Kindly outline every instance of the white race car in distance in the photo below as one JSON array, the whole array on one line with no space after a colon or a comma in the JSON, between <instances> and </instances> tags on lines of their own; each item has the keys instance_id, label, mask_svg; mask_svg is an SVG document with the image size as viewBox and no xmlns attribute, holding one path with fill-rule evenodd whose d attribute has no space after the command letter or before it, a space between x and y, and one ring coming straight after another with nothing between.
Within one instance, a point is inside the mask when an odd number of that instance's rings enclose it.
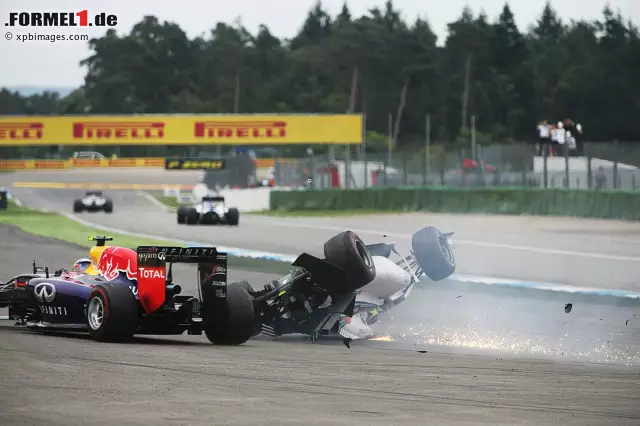
<instances>
[{"instance_id":1,"label":"white race car in distance","mask_svg":"<svg viewBox=\"0 0 640 426\"><path fill-rule=\"evenodd\" d=\"M87 191L84 198L74 200L73 211L77 213L85 211L92 212L103 211L106 213L113 213L113 202L111 199L104 197L102 191Z\"/></svg>"},{"instance_id":2,"label":"white race car in distance","mask_svg":"<svg viewBox=\"0 0 640 426\"><path fill-rule=\"evenodd\" d=\"M198 224L213 225L224 225L237 226L239 223L239 210L236 208L228 208L225 202L225 198L221 196L203 196L191 206L179 206L177 212L177 224L183 224L194 225Z\"/></svg>"}]
</instances>

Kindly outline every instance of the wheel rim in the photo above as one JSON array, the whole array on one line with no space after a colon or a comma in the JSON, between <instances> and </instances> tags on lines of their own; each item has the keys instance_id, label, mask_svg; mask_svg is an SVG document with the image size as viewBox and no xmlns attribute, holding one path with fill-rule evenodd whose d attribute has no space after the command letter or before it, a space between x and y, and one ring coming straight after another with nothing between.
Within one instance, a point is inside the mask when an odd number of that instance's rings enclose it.
<instances>
[{"instance_id":1,"label":"wheel rim","mask_svg":"<svg viewBox=\"0 0 640 426\"><path fill-rule=\"evenodd\" d=\"M371 258L366 248L363 243L359 240L356 240L355 243L356 249L358 254L364 261L367 267L371 268L373 263Z\"/></svg>"},{"instance_id":2,"label":"wheel rim","mask_svg":"<svg viewBox=\"0 0 640 426\"><path fill-rule=\"evenodd\" d=\"M103 323L104 311L104 305L102 301L99 297L95 297L90 301L87 313L89 325L92 329L96 331L100 329Z\"/></svg>"},{"instance_id":3,"label":"wheel rim","mask_svg":"<svg viewBox=\"0 0 640 426\"><path fill-rule=\"evenodd\" d=\"M439 239L441 250L443 253L447 261L451 263L453 262L453 254L445 237L440 237Z\"/></svg>"}]
</instances>

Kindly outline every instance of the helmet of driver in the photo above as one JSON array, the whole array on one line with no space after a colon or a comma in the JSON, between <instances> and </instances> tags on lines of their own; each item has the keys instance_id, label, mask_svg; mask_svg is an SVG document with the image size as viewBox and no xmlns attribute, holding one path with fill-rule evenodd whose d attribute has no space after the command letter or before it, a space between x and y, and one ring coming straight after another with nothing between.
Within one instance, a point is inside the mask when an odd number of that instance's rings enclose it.
<instances>
[{"instance_id":1,"label":"helmet of driver","mask_svg":"<svg viewBox=\"0 0 640 426\"><path fill-rule=\"evenodd\" d=\"M90 265L91 264L91 260L86 258L82 258L77 260L74 264L72 272L81 273L83 273Z\"/></svg>"}]
</instances>

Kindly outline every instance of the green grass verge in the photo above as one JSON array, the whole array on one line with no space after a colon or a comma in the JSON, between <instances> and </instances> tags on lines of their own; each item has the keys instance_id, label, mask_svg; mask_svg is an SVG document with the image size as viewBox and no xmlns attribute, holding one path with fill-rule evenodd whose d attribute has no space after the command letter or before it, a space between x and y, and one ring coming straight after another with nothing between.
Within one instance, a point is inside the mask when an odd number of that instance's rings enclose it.
<instances>
[{"instance_id":1,"label":"green grass verge","mask_svg":"<svg viewBox=\"0 0 640 426\"><path fill-rule=\"evenodd\" d=\"M176 208L181 205L177 200L176 197L172 197L160 196L153 194L149 194L151 195L159 201L164 204L170 207Z\"/></svg>"},{"instance_id":2,"label":"green grass verge","mask_svg":"<svg viewBox=\"0 0 640 426\"><path fill-rule=\"evenodd\" d=\"M11 225L31 234L67 242L83 247L92 247L96 243L88 240L89 236L104 235L105 231L83 225L58 214L19 207L11 203L7 210L0 210L0 223ZM124 247L135 248L140 245L167 245L174 246L179 244L163 240L138 238L115 233L108 233L114 239L113 243Z\"/></svg>"},{"instance_id":3,"label":"green grass verge","mask_svg":"<svg viewBox=\"0 0 640 426\"><path fill-rule=\"evenodd\" d=\"M16 227L27 233L57 240L88 248L94 246L95 242L89 241L88 237L96 235L107 235L114 238L113 244L134 249L141 245L184 246L181 244L159 239L148 239L129 236L121 234L108 232L83 225L56 213L46 212L20 207L10 202L8 210L0 210L0 223ZM287 263L261 259L257 259L228 256L228 267L236 269L277 274L285 274L291 266Z\"/></svg>"},{"instance_id":4,"label":"green grass verge","mask_svg":"<svg viewBox=\"0 0 640 426\"><path fill-rule=\"evenodd\" d=\"M364 210L283 210L263 211L251 212L245 214L266 216L287 217L303 217L326 216L330 216L334 217L339 216L377 215L386 215L384 214L397 215L404 212L391 212L387 210L368 210L362 209Z\"/></svg>"}]
</instances>

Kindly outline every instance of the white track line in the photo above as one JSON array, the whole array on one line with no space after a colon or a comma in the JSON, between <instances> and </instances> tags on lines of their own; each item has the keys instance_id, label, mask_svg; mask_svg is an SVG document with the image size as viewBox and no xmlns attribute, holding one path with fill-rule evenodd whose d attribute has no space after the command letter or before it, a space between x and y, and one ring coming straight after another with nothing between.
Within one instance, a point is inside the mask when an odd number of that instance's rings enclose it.
<instances>
[{"instance_id":1,"label":"white track line","mask_svg":"<svg viewBox=\"0 0 640 426\"><path fill-rule=\"evenodd\" d=\"M136 193L155 205L165 211L172 212L177 210L173 207L169 206L157 199L147 192L143 191L137 191Z\"/></svg>"},{"instance_id":2,"label":"white track line","mask_svg":"<svg viewBox=\"0 0 640 426\"><path fill-rule=\"evenodd\" d=\"M450 279L465 282L479 284L503 286L564 293L581 294L595 296L611 296L619 298L625 298L640 299L640 292L578 287L564 284L531 282L515 279L510 279L459 274L454 274ZM153 235L132 232L109 227L84 220L72 214L59 212L66 217L87 226L135 237L161 240L194 246L212 246L208 243L201 243ZM284 254L262 252L237 248L216 246L221 250L232 256L263 259L291 263L297 256ZM410 238L410 235L395 233L385 233L375 230L351 229L356 233L369 233L375 235L381 235L394 236L402 238ZM617 260L626 260L639 261L639 258L601 255L601 258L613 258ZM343 231L343 228L331 227L320 225L319 229L326 229ZM594 253L583 253L557 250L558 253L579 253L579 255L588 255ZM503 248L514 246L504 245L499 245ZM0 316L0 320L9 318ZM301 225L293 225L299 227L305 227ZM456 244L460 244L460 241L456 240Z\"/></svg>"},{"instance_id":3,"label":"white track line","mask_svg":"<svg viewBox=\"0 0 640 426\"><path fill-rule=\"evenodd\" d=\"M531 252L554 255L561 255L611 260L634 262L640 262L640 257L631 256L611 255L599 253L586 252L538 247L508 244L469 240L462 240L455 238L456 245L465 245L479 247L493 248ZM301 224L275 220L265 220L268 224L285 227L307 229L326 230L340 232L346 228L332 225L308 224ZM405 239L412 239L412 234L388 232L373 229L355 228L348 228L359 234L367 234L371 235L393 237Z\"/></svg>"}]
</instances>

